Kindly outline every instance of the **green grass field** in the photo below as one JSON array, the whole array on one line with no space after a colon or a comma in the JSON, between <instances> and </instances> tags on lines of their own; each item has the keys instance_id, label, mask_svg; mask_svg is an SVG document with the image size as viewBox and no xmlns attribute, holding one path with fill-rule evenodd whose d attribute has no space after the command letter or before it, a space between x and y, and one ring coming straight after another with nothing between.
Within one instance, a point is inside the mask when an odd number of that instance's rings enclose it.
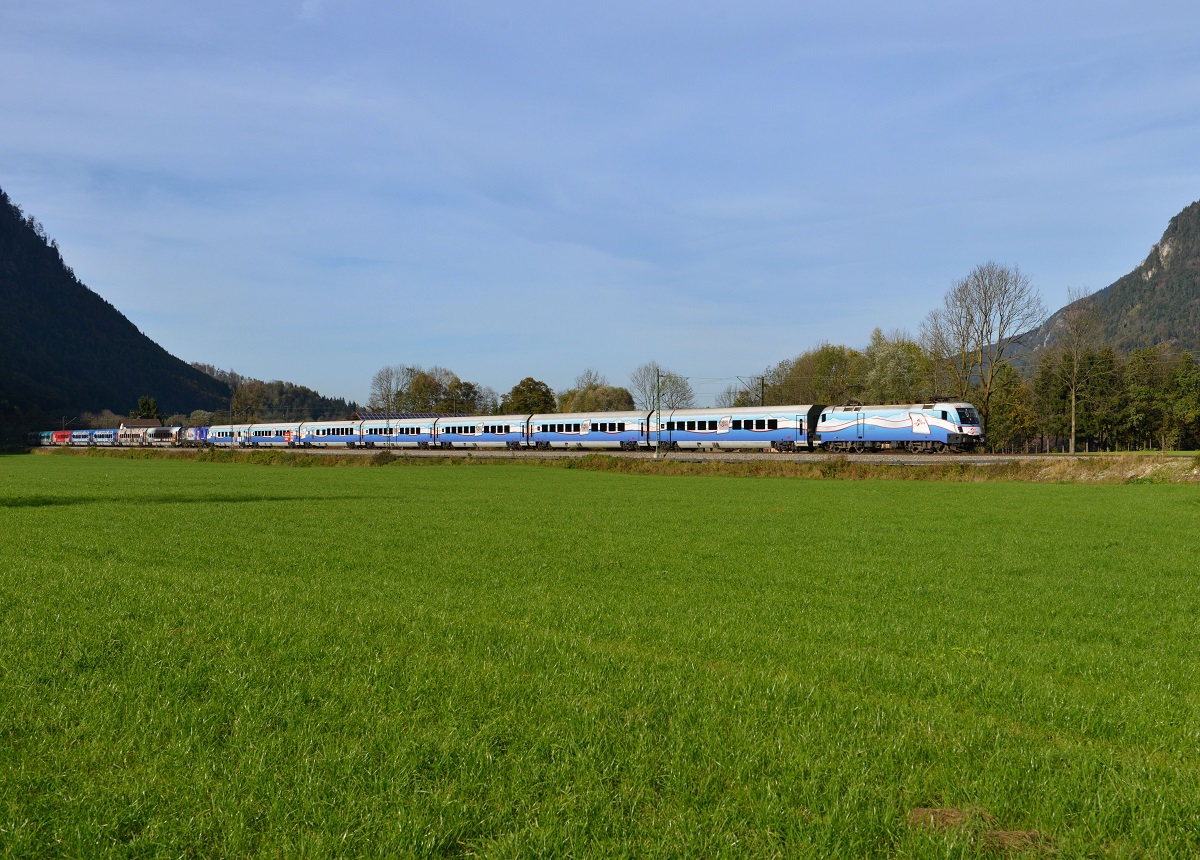
<instances>
[{"instance_id":1,"label":"green grass field","mask_svg":"<svg viewBox=\"0 0 1200 860\"><path fill-rule=\"evenodd\" d=\"M1200 857L1200 490L1190 485L1057 485L642 476L520 466L315 469L49 456L0 456L0 853L4 856L277 856L978 857L1016 851L1059 857ZM913 827L905 819L918 806L960 809L967 823L943 831Z\"/></svg>"}]
</instances>

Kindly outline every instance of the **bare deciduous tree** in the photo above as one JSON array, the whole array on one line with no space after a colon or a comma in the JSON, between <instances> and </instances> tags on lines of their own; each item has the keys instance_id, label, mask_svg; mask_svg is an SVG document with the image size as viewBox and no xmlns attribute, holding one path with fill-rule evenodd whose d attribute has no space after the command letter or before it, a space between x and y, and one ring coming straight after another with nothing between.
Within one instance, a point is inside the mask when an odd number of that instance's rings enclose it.
<instances>
[{"instance_id":1,"label":"bare deciduous tree","mask_svg":"<svg viewBox=\"0 0 1200 860\"><path fill-rule=\"evenodd\" d=\"M730 408L739 406L749 401L749 394L747 386L731 383L715 396L715 406L721 408Z\"/></svg>"},{"instance_id":2,"label":"bare deciduous tree","mask_svg":"<svg viewBox=\"0 0 1200 860\"><path fill-rule=\"evenodd\" d=\"M654 408L656 400L658 375L661 369L657 362L651 361L636 368L629 376L630 390L633 395L636 408L648 410Z\"/></svg>"},{"instance_id":3,"label":"bare deciduous tree","mask_svg":"<svg viewBox=\"0 0 1200 860\"><path fill-rule=\"evenodd\" d=\"M574 390L580 391L599 386L605 386L609 384L607 379L600 372L593 368L586 368L576 379L574 385Z\"/></svg>"},{"instance_id":4,"label":"bare deciduous tree","mask_svg":"<svg viewBox=\"0 0 1200 860\"><path fill-rule=\"evenodd\" d=\"M1090 291L1082 288L1071 288L1068 292L1068 304L1057 321L1056 327L1061 329L1060 341L1061 357L1060 372L1069 392L1071 417L1071 428L1068 452L1074 454L1076 449L1077 419L1077 404L1079 393L1089 381L1087 355L1093 349L1099 326L1099 319L1094 303L1089 300Z\"/></svg>"},{"instance_id":5,"label":"bare deciduous tree","mask_svg":"<svg viewBox=\"0 0 1200 860\"><path fill-rule=\"evenodd\" d=\"M403 388L403 370L401 366L389 365L381 368L373 375L370 386L369 403L370 408L377 411L390 411L396 408L397 395Z\"/></svg>"},{"instance_id":6,"label":"bare deciduous tree","mask_svg":"<svg viewBox=\"0 0 1200 860\"><path fill-rule=\"evenodd\" d=\"M950 372L960 397L964 399L974 383L978 390L980 410L985 427L990 413L991 398L1004 357L1021 337L1038 326L1046 318L1046 309L1040 295L1020 269L990 262L975 267L966 277L955 283L943 300L943 306L932 311L922 325L922 336L926 347Z\"/></svg>"},{"instance_id":7,"label":"bare deciduous tree","mask_svg":"<svg viewBox=\"0 0 1200 860\"><path fill-rule=\"evenodd\" d=\"M637 409L654 409L658 404L664 409L692 408L695 404L695 393L686 378L663 368L654 360L637 368L630 375L630 389Z\"/></svg>"}]
</instances>

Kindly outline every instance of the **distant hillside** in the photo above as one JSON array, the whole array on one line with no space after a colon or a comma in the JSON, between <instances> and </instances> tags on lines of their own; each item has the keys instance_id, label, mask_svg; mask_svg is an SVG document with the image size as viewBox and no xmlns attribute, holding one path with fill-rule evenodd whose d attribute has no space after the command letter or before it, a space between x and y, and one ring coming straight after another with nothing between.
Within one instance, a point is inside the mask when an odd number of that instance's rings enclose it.
<instances>
[{"instance_id":1,"label":"distant hillside","mask_svg":"<svg viewBox=\"0 0 1200 860\"><path fill-rule=\"evenodd\" d=\"M356 403L340 398L325 397L308 387L280 380L264 381L243 376L232 370L223 370L211 364L192 362L191 366L226 384L233 396L235 410L241 414L251 414L262 420L334 420L347 418L359 408Z\"/></svg>"},{"instance_id":2,"label":"distant hillside","mask_svg":"<svg viewBox=\"0 0 1200 860\"><path fill-rule=\"evenodd\" d=\"M0 399L9 414L71 415L108 408L120 414L134 408L141 395L154 396L164 414L227 407L228 387L178 359L140 332L123 314L81 282L63 260L55 243L48 240L38 221L25 213L0 189Z\"/></svg>"},{"instance_id":3,"label":"distant hillside","mask_svg":"<svg viewBox=\"0 0 1200 860\"><path fill-rule=\"evenodd\" d=\"M1200 200L1188 206L1172 219L1162 237L1139 266L1111 285L1082 300L1092 304L1098 312L1100 341L1126 353L1142 348L1164 344L1200 355ZM1055 343L1065 307L1050 317L1027 341L1027 346L1035 350Z\"/></svg>"}]
</instances>

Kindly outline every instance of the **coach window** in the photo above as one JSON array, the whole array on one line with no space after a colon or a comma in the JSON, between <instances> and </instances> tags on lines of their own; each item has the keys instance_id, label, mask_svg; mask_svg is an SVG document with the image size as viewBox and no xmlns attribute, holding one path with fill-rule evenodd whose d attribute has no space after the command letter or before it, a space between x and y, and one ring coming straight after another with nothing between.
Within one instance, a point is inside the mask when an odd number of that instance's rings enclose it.
<instances>
[{"instance_id":1,"label":"coach window","mask_svg":"<svg viewBox=\"0 0 1200 860\"><path fill-rule=\"evenodd\" d=\"M766 430L766 423L765 419L755 419L755 430Z\"/></svg>"},{"instance_id":2,"label":"coach window","mask_svg":"<svg viewBox=\"0 0 1200 860\"><path fill-rule=\"evenodd\" d=\"M778 430L778 419L769 419L767 429L770 430Z\"/></svg>"},{"instance_id":3,"label":"coach window","mask_svg":"<svg viewBox=\"0 0 1200 860\"><path fill-rule=\"evenodd\" d=\"M733 430L742 430L742 421L739 419L734 419L731 426Z\"/></svg>"}]
</instances>

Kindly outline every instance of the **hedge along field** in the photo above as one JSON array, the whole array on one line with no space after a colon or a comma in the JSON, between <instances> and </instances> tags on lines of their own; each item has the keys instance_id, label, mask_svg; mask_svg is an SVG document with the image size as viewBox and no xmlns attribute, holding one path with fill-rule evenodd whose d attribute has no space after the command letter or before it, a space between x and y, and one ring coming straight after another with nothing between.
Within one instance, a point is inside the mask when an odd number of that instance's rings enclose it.
<instances>
[{"instance_id":1,"label":"hedge along field","mask_svg":"<svg viewBox=\"0 0 1200 860\"><path fill-rule=\"evenodd\" d=\"M1200 493L1186 485L1042 485L642 476L532 467L297 469L215 463L66 457L0 457L0 847L7 856L827 856L964 857L1023 851L1063 857L1200 855L1200 682L1197 678ZM936 808L934 829L909 823L916 808Z\"/></svg>"}]
</instances>

